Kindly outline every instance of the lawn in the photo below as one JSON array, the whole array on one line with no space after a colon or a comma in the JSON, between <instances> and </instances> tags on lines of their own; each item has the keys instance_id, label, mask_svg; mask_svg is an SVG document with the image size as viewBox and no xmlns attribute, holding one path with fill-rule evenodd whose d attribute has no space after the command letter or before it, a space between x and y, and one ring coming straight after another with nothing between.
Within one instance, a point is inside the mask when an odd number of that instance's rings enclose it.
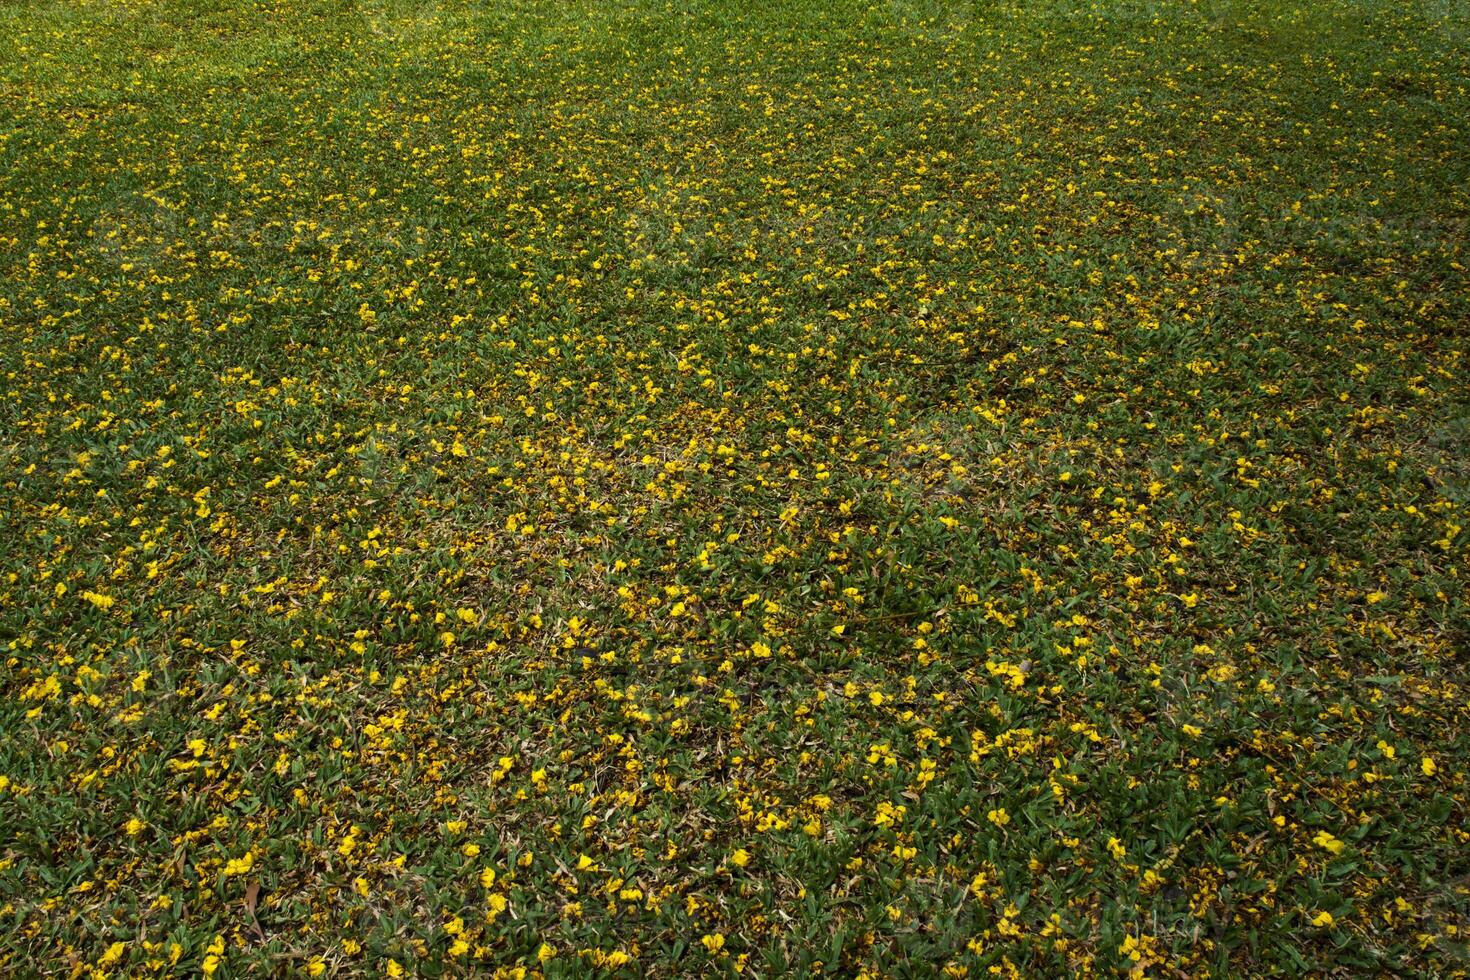
<instances>
[{"instance_id":1,"label":"lawn","mask_svg":"<svg viewBox=\"0 0 1470 980\"><path fill-rule=\"evenodd\" d=\"M1470 973L1470 12L1468 0L359 0L4 0L0 19L0 972L18 976L894 976L1460 976Z\"/></svg>"}]
</instances>

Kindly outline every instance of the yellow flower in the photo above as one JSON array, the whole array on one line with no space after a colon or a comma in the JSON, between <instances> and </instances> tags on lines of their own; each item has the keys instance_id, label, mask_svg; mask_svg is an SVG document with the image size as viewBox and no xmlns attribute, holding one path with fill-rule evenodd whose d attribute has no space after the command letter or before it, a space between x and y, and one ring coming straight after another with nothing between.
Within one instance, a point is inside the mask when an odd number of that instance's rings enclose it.
<instances>
[{"instance_id":1,"label":"yellow flower","mask_svg":"<svg viewBox=\"0 0 1470 980\"><path fill-rule=\"evenodd\" d=\"M1437 765L1430 756L1426 755L1421 758L1421 770L1425 776L1430 777L1434 776L1437 771Z\"/></svg>"},{"instance_id":2,"label":"yellow flower","mask_svg":"<svg viewBox=\"0 0 1470 980\"><path fill-rule=\"evenodd\" d=\"M228 861L224 870L225 876L234 876L246 874L252 869L254 861L253 851L247 851L242 857Z\"/></svg>"},{"instance_id":3,"label":"yellow flower","mask_svg":"<svg viewBox=\"0 0 1470 980\"><path fill-rule=\"evenodd\" d=\"M700 941L710 955L718 953L725 946L725 938L723 934L717 933L703 935Z\"/></svg>"},{"instance_id":4,"label":"yellow flower","mask_svg":"<svg viewBox=\"0 0 1470 980\"><path fill-rule=\"evenodd\" d=\"M750 855L745 849L737 849L730 855L730 862L738 867L746 867L749 863L750 859Z\"/></svg>"},{"instance_id":5,"label":"yellow flower","mask_svg":"<svg viewBox=\"0 0 1470 980\"><path fill-rule=\"evenodd\" d=\"M1317 833L1313 838L1313 842L1324 849L1335 855L1340 854L1344 849L1345 845L1331 834L1324 830Z\"/></svg>"},{"instance_id":6,"label":"yellow flower","mask_svg":"<svg viewBox=\"0 0 1470 980\"><path fill-rule=\"evenodd\" d=\"M225 945L223 937L217 934L208 947L200 968L205 976L212 976L217 970L220 964Z\"/></svg>"},{"instance_id":7,"label":"yellow flower","mask_svg":"<svg viewBox=\"0 0 1470 980\"><path fill-rule=\"evenodd\" d=\"M1335 920L1331 913L1324 910L1319 910L1313 917L1311 921L1314 926L1325 928L1333 925Z\"/></svg>"}]
</instances>

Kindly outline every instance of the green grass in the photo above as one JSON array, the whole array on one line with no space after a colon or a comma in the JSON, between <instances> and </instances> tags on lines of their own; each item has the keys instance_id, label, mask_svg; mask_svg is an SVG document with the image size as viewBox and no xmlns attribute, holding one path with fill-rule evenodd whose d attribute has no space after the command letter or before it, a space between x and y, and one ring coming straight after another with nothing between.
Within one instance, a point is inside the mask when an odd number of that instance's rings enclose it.
<instances>
[{"instance_id":1,"label":"green grass","mask_svg":"<svg viewBox=\"0 0 1470 980\"><path fill-rule=\"evenodd\" d=\"M355 974L748 975L1465 975L1470 924L1470 530L1470 11L1462 0L834 2L96 0L0 4L0 835L0 972L52 976Z\"/></svg>"}]
</instances>

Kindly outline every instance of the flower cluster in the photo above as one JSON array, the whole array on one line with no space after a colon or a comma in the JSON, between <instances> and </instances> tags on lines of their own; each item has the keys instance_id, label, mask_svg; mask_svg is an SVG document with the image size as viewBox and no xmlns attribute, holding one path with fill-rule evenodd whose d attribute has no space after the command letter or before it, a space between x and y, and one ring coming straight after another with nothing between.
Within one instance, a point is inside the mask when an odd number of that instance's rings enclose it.
<instances>
[{"instance_id":1,"label":"flower cluster","mask_svg":"<svg viewBox=\"0 0 1470 980\"><path fill-rule=\"evenodd\" d=\"M1446 975L1465 966L1469 838L1470 250L1470 57L1455 4L884 0L872 2L320 0L42 2L0 8L0 259L0 972L18 975L789 975Z\"/></svg>"}]
</instances>

